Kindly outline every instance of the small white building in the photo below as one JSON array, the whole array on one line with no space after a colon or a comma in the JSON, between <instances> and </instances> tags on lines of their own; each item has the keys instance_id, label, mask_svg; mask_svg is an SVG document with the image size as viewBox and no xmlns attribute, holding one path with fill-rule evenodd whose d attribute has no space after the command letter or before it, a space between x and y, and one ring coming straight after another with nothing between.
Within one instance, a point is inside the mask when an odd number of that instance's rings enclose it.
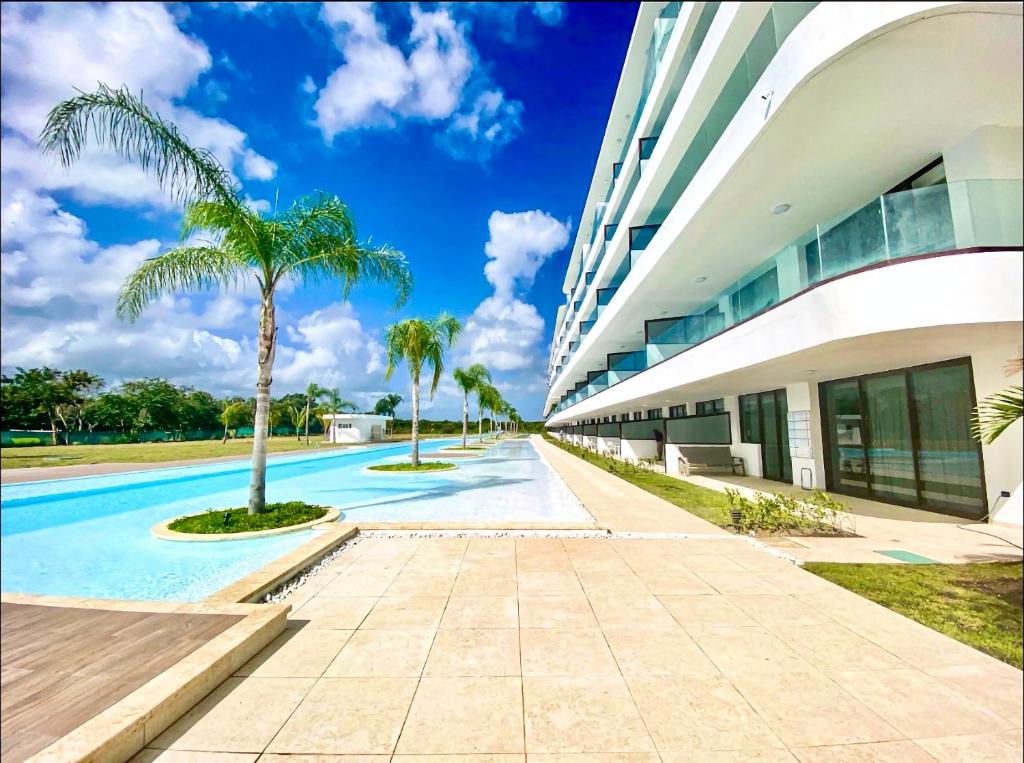
<instances>
[{"instance_id":1,"label":"small white building","mask_svg":"<svg viewBox=\"0 0 1024 763\"><path fill-rule=\"evenodd\" d=\"M385 440L388 436L388 423L392 418L384 415L356 413L340 413L322 415L325 428L325 441L333 443L352 443L373 442Z\"/></svg>"}]
</instances>

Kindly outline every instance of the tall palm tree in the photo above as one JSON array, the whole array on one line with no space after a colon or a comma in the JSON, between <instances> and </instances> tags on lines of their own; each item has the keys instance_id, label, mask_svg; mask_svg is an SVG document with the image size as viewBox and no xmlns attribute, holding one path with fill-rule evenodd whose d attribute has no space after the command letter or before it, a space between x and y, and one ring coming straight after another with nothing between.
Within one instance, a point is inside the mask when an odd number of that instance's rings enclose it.
<instances>
[{"instance_id":1,"label":"tall palm tree","mask_svg":"<svg viewBox=\"0 0 1024 763\"><path fill-rule=\"evenodd\" d=\"M502 400L500 394L496 388L489 384L481 384L477 389L477 394L481 412L485 410L490 413L490 426L492 433L494 429L494 414L500 408Z\"/></svg>"},{"instance_id":2,"label":"tall palm tree","mask_svg":"<svg viewBox=\"0 0 1024 763\"><path fill-rule=\"evenodd\" d=\"M51 111L39 141L44 152L57 155L66 168L75 163L90 138L154 174L160 185L185 206L181 245L142 263L124 282L116 309L120 318L137 321L147 304L163 294L203 290L251 279L258 284L261 302L258 335L255 429L248 513L258 513L265 508L266 450L267 421L277 334L274 299L278 285L293 278L306 282L341 281L343 298L362 279L395 287L398 305L406 301L413 282L403 255L387 246L372 247L357 240L354 222L346 206L335 196L323 194L300 199L284 211L265 215L252 211L230 173L209 151L192 146L173 124L164 120L126 88L114 89L101 84L97 90L61 102ZM198 244L186 243L188 236L199 231L206 231L215 240Z\"/></svg>"},{"instance_id":3,"label":"tall palm tree","mask_svg":"<svg viewBox=\"0 0 1024 763\"><path fill-rule=\"evenodd\" d=\"M467 369L456 368L453 373L454 380L463 393L463 412L462 447L466 448L467 444L468 426L469 395L482 384L491 382L491 375L487 368L480 363L470 365Z\"/></svg>"},{"instance_id":4,"label":"tall palm tree","mask_svg":"<svg viewBox=\"0 0 1024 763\"><path fill-rule=\"evenodd\" d=\"M412 381L412 421L411 448L412 464L414 468L419 467L419 430L420 374L425 363L431 367L432 378L429 397L433 398L442 374L445 355L461 332L462 327L458 320L446 312L442 312L435 319L408 319L387 327L385 331L385 343L387 350L388 360L384 379L389 380L398 364L404 360L408 365Z\"/></svg>"},{"instance_id":5,"label":"tall palm tree","mask_svg":"<svg viewBox=\"0 0 1024 763\"><path fill-rule=\"evenodd\" d=\"M336 417L341 411L346 410L355 411L359 407L353 402L348 400L342 399L340 392L337 388L324 390L323 396L325 399L325 403L329 413L335 416L332 426L336 426L337 422ZM327 431L325 426L325 432Z\"/></svg>"},{"instance_id":6,"label":"tall palm tree","mask_svg":"<svg viewBox=\"0 0 1024 763\"><path fill-rule=\"evenodd\" d=\"M325 397L328 390L311 381L304 392L305 398L304 424L305 444L309 446L309 425L313 404L317 403Z\"/></svg>"}]
</instances>

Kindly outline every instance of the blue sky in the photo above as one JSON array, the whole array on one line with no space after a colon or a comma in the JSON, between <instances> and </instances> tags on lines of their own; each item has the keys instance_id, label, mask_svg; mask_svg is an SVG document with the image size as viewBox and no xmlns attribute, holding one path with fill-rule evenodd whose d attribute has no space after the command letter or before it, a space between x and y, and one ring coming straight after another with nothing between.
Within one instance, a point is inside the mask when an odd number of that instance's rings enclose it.
<instances>
[{"instance_id":1,"label":"blue sky","mask_svg":"<svg viewBox=\"0 0 1024 763\"><path fill-rule=\"evenodd\" d=\"M451 311L464 321L467 330L449 363L481 360L491 366L506 397L528 418L540 417L548 342L564 270L636 13L636 3L301 4L217 3L204 5L3 5L3 366L86 367L109 381L155 374L218 392L250 393L253 382L253 290L163 299L131 327L112 317L117 286L134 265L175 242L179 209L137 170L94 150L69 174L38 154L33 141L48 108L77 88L126 83L181 126L193 141L207 146L234 172L258 209L319 189L337 194L350 205L362 235L405 251L417 280L414 297L400 312L390 312L391 295L378 287L360 288L344 306L336 289L293 287L281 296L275 394L303 388L310 380L336 387L366 405L386 390L407 391L404 372L384 383L380 343L382 326L402 317ZM427 415L457 417L461 401L447 382Z\"/></svg>"}]
</instances>

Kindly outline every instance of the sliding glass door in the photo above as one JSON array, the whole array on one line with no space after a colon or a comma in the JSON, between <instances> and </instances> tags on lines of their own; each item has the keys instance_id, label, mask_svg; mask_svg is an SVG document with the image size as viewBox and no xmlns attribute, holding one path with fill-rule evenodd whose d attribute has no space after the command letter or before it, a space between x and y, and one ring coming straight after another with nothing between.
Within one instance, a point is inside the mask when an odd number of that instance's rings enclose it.
<instances>
[{"instance_id":1,"label":"sliding glass door","mask_svg":"<svg viewBox=\"0 0 1024 763\"><path fill-rule=\"evenodd\" d=\"M986 511L980 446L970 437L969 426L974 397L969 361L965 359L823 383L821 389L823 427L828 455L826 460L829 490L969 517L982 517Z\"/></svg>"},{"instance_id":2,"label":"sliding glass door","mask_svg":"<svg viewBox=\"0 0 1024 763\"><path fill-rule=\"evenodd\" d=\"M740 396L741 426L742 441L761 444L762 477L784 482L792 482L792 466L788 435L788 404L785 390L780 389L754 394Z\"/></svg>"}]
</instances>

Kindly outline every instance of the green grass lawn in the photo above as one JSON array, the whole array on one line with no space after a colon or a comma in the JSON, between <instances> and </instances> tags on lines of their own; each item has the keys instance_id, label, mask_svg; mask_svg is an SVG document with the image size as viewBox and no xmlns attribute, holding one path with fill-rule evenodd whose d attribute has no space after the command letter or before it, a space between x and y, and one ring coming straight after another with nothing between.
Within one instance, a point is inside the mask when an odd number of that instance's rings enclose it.
<instances>
[{"instance_id":1,"label":"green grass lawn","mask_svg":"<svg viewBox=\"0 0 1024 763\"><path fill-rule=\"evenodd\" d=\"M77 464L121 463L157 463L171 461L208 458L222 456L245 456L252 452L252 439L235 439L223 444L218 440L202 441L97 445L3 447L0 451L0 467L7 468L58 466ZM275 437L268 440L268 452L284 452L339 447L331 445L317 446L320 435L311 438L309 447L292 437Z\"/></svg>"},{"instance_id":2,"label":"green grass lawn","mask_svg":"<svg viewBox=\"0 0 1024 763\"><path fill-rule=\"evenodd\" d=\"M1022 668L1022 563L928 564L913 565L891 564L849 564L806 563L805 569L1018 668Z\"/></svg>"},{"instance_id":3,"label":"green grass lawn","mask_svg":"<svg viewBox=\"0 0 1024 763\"><path fill-rule=\"evenodd\" d=\"M203 513L180 518L170 523L169 530L185 533L209 534L222 533L235 533L274 529L302 524L321 518L328 512L327 508L296 501L291 502L267 504L264 512L250 516L246 507L226 510L211 510Z\"/></svg>"},{"instance_id":4,"label":"green grass lawn","mask_svg":"<svg viewBox=\"0 0 1024 763\"><path fill-rule=\"evenodd\" d=\"M581 448L564 443L545 435L545 439L554 445L691 513L714 524L724 528L730 521L730 504L727 496L723 493L705 488L659 473L639 469L633 470L621 461L596 454Z\"/></svg>"},{"instance_id":5,"label":"green grass lawn","mask_svg":"<svg viewBox=\"0 0 1024 763\"><path fill-rule=\"evenodd\" d=\"M414 467L411 463L395 463L374 465L367 468L373 471L386 472L425 472L450 470L456 468L455 464L449 462L423 461L419 465Z\"/></svg>"}]
</instances>

